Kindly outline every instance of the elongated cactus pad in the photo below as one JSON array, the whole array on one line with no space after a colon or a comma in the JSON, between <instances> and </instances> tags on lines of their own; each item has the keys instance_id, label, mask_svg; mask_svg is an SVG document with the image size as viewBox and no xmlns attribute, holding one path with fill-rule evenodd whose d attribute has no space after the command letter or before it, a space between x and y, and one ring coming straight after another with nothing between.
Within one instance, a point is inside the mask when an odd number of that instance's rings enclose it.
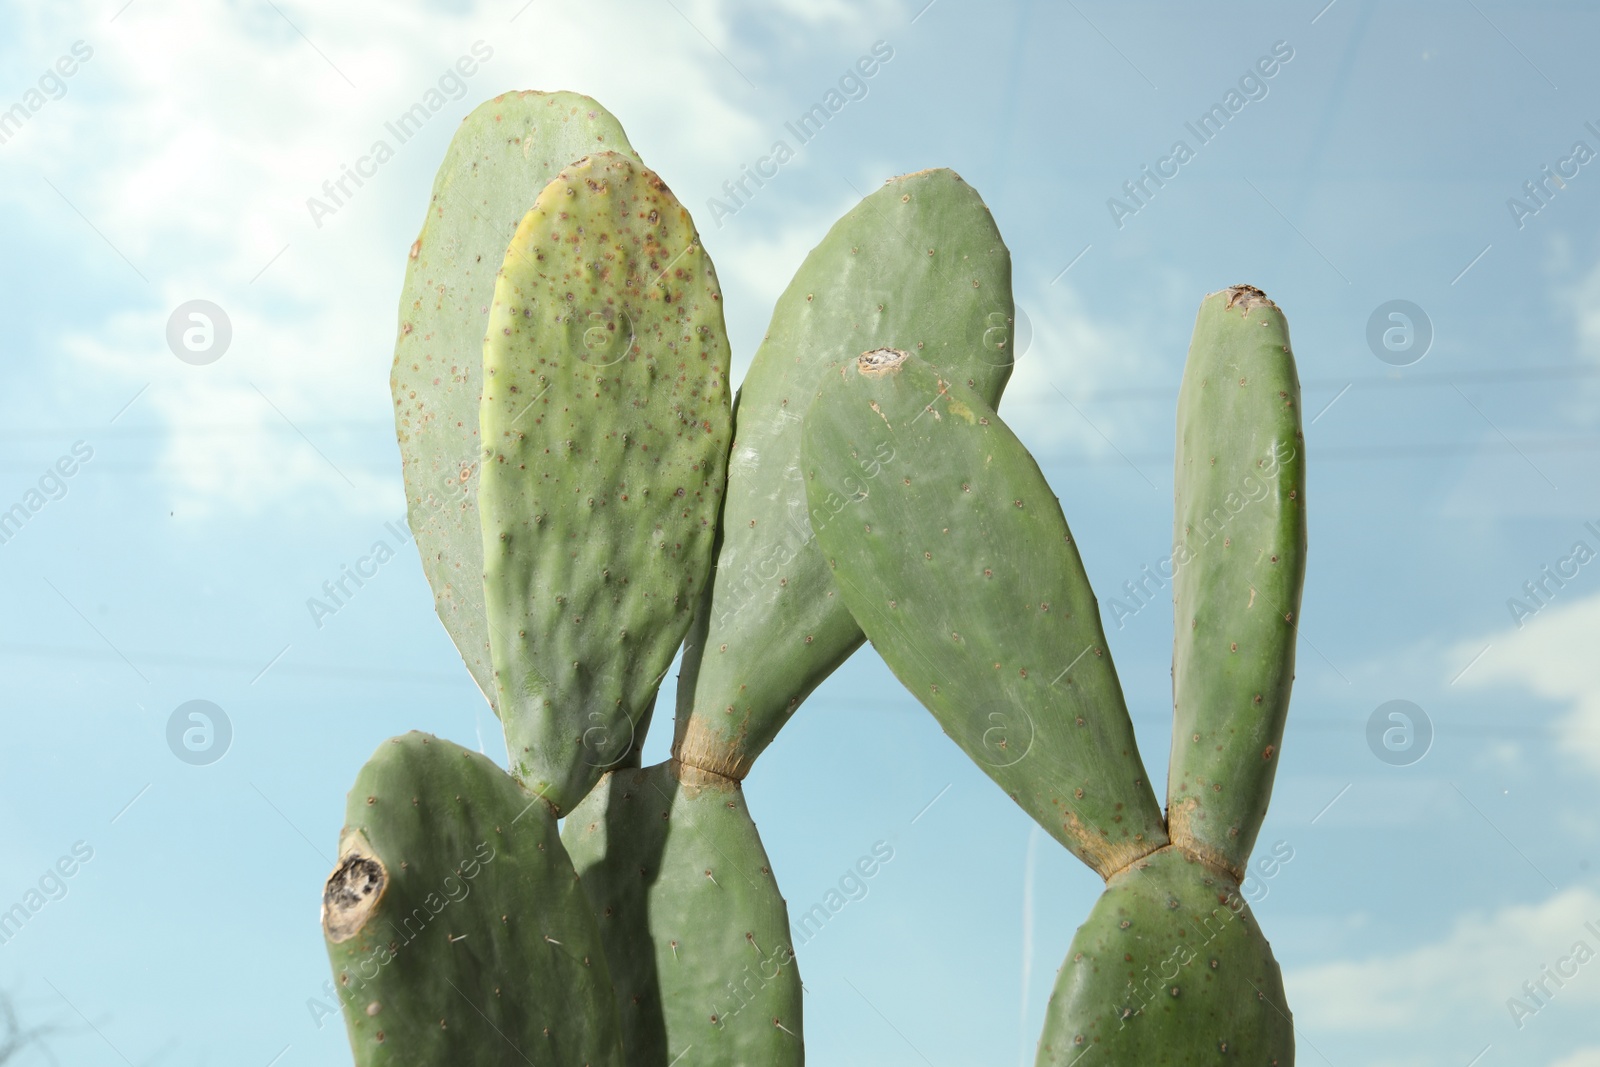
<instances>
[{"instance_id":1,"label":"elongated cactus pad","mask_svg":"<svg viewBox=\"0 0 1600 1067\"><path fill-rule=\"evenodd\" d=\"M1202 1064L1249 1064L1264 1067L1293 1067L1294 1033L1277 962L1231 876L1169 846L1116 874L1073 940L1051 997L1036 1061L1037 1067L1102 1064L1106 1067L1191 1067Z\"/></svg>"},{"instance_id":2,"label":"elongated cactus pad","mask_svg":"<svg viewBox=\"0 0 1600 1067\"><path fill-rule=\"evenodd\" d=\"M615 982L627 1063L632 1067L655 1067L691 1063L704 1067L798 1067L803 1063L801 982L792 949L787 909L737 782L671 761L641 770L611 771L566 820L562 832L595 911Z\"/></svg>"},{"instance_id":3,"label":"elongated cactus pad","mask_svg":"<svg viewBox=\"0 0 1600 1067\"><path fill-rule=\"evenodd\" d=\"M517 229L496 282L484 349L485 384L480 419L486 453L478 493L484 545L484 583L496 684L513 773L564 814L643 736L658 685L677 652L709 573L731 429L728 384L729 353L716 274L687 212L657 175L621 154L600 153L573 164L548 185Z\"/></svg>"},{"instance_id":4,"label":"elongated cactus pad","mask_svg":"<svg viewBox=\"0 0 1600 1067\"><path fill-rule=\"evenodd\" d=\"M1241 875L1268 807L1289 703L1306 554L1305 467L1298 379L1284 315L1258 288L1237 286L1206 296L1199 310L1178 403L1174 546L1174 727L1168 783L1168 815L1172 839Z\"/></svg>"},{"instance_id":5,"label":"elongated cactus pad","mask_svg":"<svg viewBox=\"0 0 1600 1067\"><path fill-rule=\"evenodd\" d=\"M457 129L436 176L426 218L408 259L399 310L399 326L391 382L410 524L434 596L437 613L491 706L496 706L482 588L482 539L477 516L477 476L482 447L478 427L483 339L496 275L517 225L546 184L567 164L598 149L632 153L620 123L592 99L573 93L516 92L497 97L476 108Z\"/></svg>"},{"instance_id":6,"label":"elongated cactus pad","mask_svg":"<svg viewBox=\"0 0 1600 1067\"><path fill-rule=\"evenodd\" d=\"M426 734L414 732L382 744L359 774L349 796L338 862L324 889L322 923L357 1067L441 1064L488 1067L521 1062L622 1066L616 1004L597 927L547 806L485 757Z\"/></svg>"},{"instance_id":7,"label":"elongated cactus pad","mask_svg":"<svg viewBox=\"0 0 1600 1067\"><path fill-rule=\"evenodd\" d=\"M827 376L804 424L803 454L812 524L844 600L886 663L980 767L1050 833L1104 877L1167 842L1163 821L1145 772L1089 583L1057 500L1029 453L976 392L947 378L912 355L885 350L864 354Z\"/></svg>"},{"instance_id":8,"label":"elongated cactus pad","mask_svg":"<svg viewBox=\"0 0 1600 1067\"><path fill-rule=\"evenodd\" d=\"M839 220L806 259L777 303L768 331L739 390L736 432L713 589L687 641L677 713L675 755L691 764L739 779L809 693L861 644L863 634L837 597L813 536L800 469L800 428L821 373L873 347L914 349L927 362L976 389L990 405L996 403L1012 368L1010 256L979 194L952 171L938 168L891 179Z\"/></svg>"}]
</instances>

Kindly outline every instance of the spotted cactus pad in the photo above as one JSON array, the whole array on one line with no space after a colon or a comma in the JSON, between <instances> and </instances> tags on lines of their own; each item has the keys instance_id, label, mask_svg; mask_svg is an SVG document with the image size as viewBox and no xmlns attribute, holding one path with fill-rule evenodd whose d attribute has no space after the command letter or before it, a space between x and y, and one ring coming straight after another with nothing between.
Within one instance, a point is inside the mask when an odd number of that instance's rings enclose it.
<instances>
[{"instance_id":1,"label":"spotted cactus pad","mask_svg":"<svg viewBox=\"0 0 1600 1067\"><path fill-rule=\"evenodd\" d=\"M710 569L731 434L729 350L717 277L688 213L658 176L626 155L606 151L576 162L551 181L519 225L496 281L483 349L484 387L480 418L485 450L478 499L484 549L484 586L495 680L513 774L564 814L642 740L655 694L687 630Z\"/></svg>"},{"instance_id":2,"label":"spotted cactus pad","mask_svg":"<svg viewBox=\"0 0 1600 1067\"><path fill-rule=\"evenodd\" d=\"M437 172L423 227L410 250L401 297L391 385L407 500L407 515L440 618L490 705L496 707L482 589L482 538L477 516L477 479L482 446L477 423L482 383L482 344L497 271L517 225L544 186L568 163L601 148L632 154L620 123L593 99L569 92L512 92L483 103L462 121Z\"/></svg>"}]
</instances>

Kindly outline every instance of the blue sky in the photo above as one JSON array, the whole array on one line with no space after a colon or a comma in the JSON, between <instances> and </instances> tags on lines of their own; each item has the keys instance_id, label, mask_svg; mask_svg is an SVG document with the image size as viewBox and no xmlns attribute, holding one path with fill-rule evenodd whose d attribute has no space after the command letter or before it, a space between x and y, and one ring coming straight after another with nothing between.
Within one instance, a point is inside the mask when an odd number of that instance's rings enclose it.
<instances>
[{"instance_id":1,"label":"blue sky","mask_svg":"<svg viewBox=\"0 0 1600 1067\"><path fill-rule=\"evenodd\" d=\"M10 6L0 13L0 113L21 102L27 119L0 127L1 505L41 503L1 547L0 908L46 882L55 893L0 950L0 979L27 1021L63 1025L51 1048L63 1064L349 1064L341 1026L317 1026L308 1007L328 976L316 907L355 770L384 737L421 727L503 758L495 722L437 622L415 552L392 532L405 512L387 390L398 287L437 163L460 115L506 89L573 89L599 98L695 215L719 271L741 375L786 279L835 218L885 177L931 166L952 166L983 194L1007 239L1031 337L1001 408L1057 489L1097 590L1148 768L1162 781L1169 737L1171 613L1164 599L1114 621L1111 598L1170 550L1173 405L1194 313L1202 294L1239 281L1261 285L1288 314L1305 389L1310 548L1295 699L1262 845L1293 849L1254 907L1284 969L1304 1065L1598 1067L1600 962L1588 961L1517 1024L1506 1004L1600 925L1599 831L1587 802L1600 768L1600 564L1577 560L1600 530L1600 158L1600 80L1591 55L1600 16L1586 4L1345 0L1243 5L833 2L690 2L346 4L109 2ZM880 840L895 848L868 888L799 950L813 1063L942 1066L1030 1063L1051 981L1100 884L998 792L866 650L819 690L756 766L746 792L792 909L803 912ZM315 218L306 204L480 41L492 54L336 213ZM168 750L167 719L187 700L214 701L232 724L226 756L196 767ZM179 361L165 340L169 316L189 300L212 300L232 323L228 350L208 365ZM1368 748L1368 719L1397 698L1420 706L1434 733L1425 757L1397 766ZM1373 312L1398 299L1422 309L1433 335L1425 356L1380 358L1367 341ZM893 57L803 146L786 129L880 41ZM401 550L334 615L314 621L305 601L381 540ZM732 214L709 203L783 138L797 151ZM1189 128L1233 90L1240 104L1204 144ZM1169 176L1134 203L1123 190L1148 167ZM666 754L664 718L646 757Z\"/></svg>"}]
</instances>

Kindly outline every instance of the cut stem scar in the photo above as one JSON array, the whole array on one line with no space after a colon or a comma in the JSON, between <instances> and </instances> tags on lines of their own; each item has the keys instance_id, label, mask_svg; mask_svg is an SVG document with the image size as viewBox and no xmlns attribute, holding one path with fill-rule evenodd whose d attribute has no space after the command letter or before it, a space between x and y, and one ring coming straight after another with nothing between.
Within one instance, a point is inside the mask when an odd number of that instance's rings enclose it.
<instances>
[{"instance_id":1,"label":"cut stem scar","mask_svg":"<svg viewBox=\"0 0 1600 1067\"><path fill-rule=\"evenodd\" d=\"M322 925L326 936L331 943L341 943L355 936L363 927L383 896L388 884L388 873L381 861L367 848L364 836L356 835L346 840L339 865L326 881L322 901Z\"/></svg>"}]
</instances>

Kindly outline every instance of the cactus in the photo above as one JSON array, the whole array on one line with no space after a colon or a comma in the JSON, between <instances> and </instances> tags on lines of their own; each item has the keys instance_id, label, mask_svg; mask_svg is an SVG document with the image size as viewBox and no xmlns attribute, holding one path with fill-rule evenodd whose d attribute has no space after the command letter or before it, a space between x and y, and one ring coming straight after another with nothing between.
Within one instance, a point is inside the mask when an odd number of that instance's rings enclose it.
<instances>
[{"instance_id":1,"label":"cactus","mask_svg":"<svg viewBox=\"0 0 1600 1067\"><path fill-rule=\"evenodd\" d=\"M478 491L484 550L484 588L496 685L513 773L563 815L585 796L607 767L620 761L644 732L657 689L683 639L710 569L731 427L727 376L730 358L715 272L687 212L654 173L619 153L602 152L576 162L551 181L518 227L496 285L484 347L484 386L480 420L486 454Z\"/></svg>"},{"instance_id":2,"label":"cactus","mask_svg":"<svg viewBox=\"0 0 1600 1067\"><path fill-rule=\"evenodd\" d=\"M1288 1067L1293 1061L1293 1032L1278 967L1238 889L1249 850L1266 810L1287 703L1304 554L1304 496L1297 380L1283 316L1257 289L1236 287L1206 297L1199 314L1180 399L1177 498L1175 724L1168 817L1163 820L1145 775L1088 581L1057 501L1031 456L981 396L904 351L872 350L826 377L804 427L803 461L812 508L838 499L840 518L817 531L843 600L893 671L967 753L1051 834L1105 878L1107 890L1077 934L1052 996L1036 1062L1063 1067L1097 1048L1110 1064L1179 1064L1219 1055ZM1196 545L1196 533L1220 506L1230 528L1217 545ZM861 471L885 444L893 456L865 482ZM1238 493L1248 493L1259 512L1244 516Z\"/></svg>"},{"instance_id":3,"label":"cactus","mask_svg":"<svg viewBox=\"0 0 1600 1067\"><path fill-rule=\"evenodd\" d=\"M786 908L740 787L752 764L809 693L861 644L862 633L838 598L814 540L799 471L801 425L819 373L848 359L862 344L903 344L975 385L993 403L1012 369L1008 340L1012 314L1009 255L980 196L950 170L931 170L892 179L840 219L803 263L776 305L771 323L742 386L714 578L688 637L680 680L673 760L644 770L615 770L573 813L562 834L594 904L617 985L628 1063L665 1067L692 1048L695 1063L775 1067L803 1062L801 990Z\"/></svg>"},{"instance_id":4,"label":"cactus","mask_svg":"<svg viewBox=\"0 0 1600 1067\"><path fill-rule=\"evenodd\" d=\"M561 845L549 807L485 757L415 731L383 744L363 768L349 795L338 863L324 888L322 923L356 1061L360 1067L421 1064L492 1065L519 1062L622 1066L618 1021L599 933Z\"/></svg>"},{"instance_id":5,"label":"cactus","mask_svg":"<svg viewBox=\"0 0 1600 1067\"><path fill-rule=\"evenodd\" d=\"M732 411L720 285L688 212L633 152L618 122L594 101L569 93L515 93L479 106L451 142L406 273L391 383L412 528L441 620L505 729L510 768L419 732L381 744L350 790L337 867L324 885L322 925L358 1065L546 1063L642 1067L802 1066L802 994L786 908L740 782L812 690L867 638L952 737L1026 812L1107 881L1059 976L1038 1050L1040 1065L1069 1065L1096 1047L1114 1064L1175 1064L1219 1056L1290 1066L1294 1041L1276 961L1237 889L1267 806L1287 711L1306 544L1298 386L1283 316L1258 289L1234 286L1203 302L1180 396L1175 531L1174 737L1165 814L1149 784L1083 564L1057 501L1033 459L993 410L1012 368L1010 257L981 198L949 170L895 177L834 224L785 289ZM671 759L640 769L639 752L662 678L683 645Z\"/></svg>"},{"instance_id":6,"label":"cactus","mask_svg":"<svg viewBox=\"0 0 1600 1067\"><path fill-rule=\"evenodd\" d=\"M960 747L1051 835L1104 877L1168 842L1162 816L1141 760L1088 580L1056 499L1032 458L980 396L905 351L877 350L848 363L826 381L804 429L807 489L814 508L840 506L837 517L817 531L843 598L886 662Z\"/></svg>"},{"instance_id":7,"label":"cactus","mask_svg":"<svg viewBox=\"0 0 1600 1067\"><path fill-rule=\"evenodd\" d=\"M441 620L491 707L499 708L492 673L482 579L482 537L477 514L478 471L482 450L478 424L482 385L482 348L496 277L516 228L542 189L571 161L604 148L632 154L619 122L591 98L572 93L517 92L490 99L466 116L451 142L436 177L423 226L409 253L401 298L391 385L407 500L407 516Z\"/></svg>"},{"instance_id":8,"label":"cactus","mask_svg":"<svg viewBox=\"0 0 1600 1067\"><path fill-rule=\"evenodd\" d=\"M354 964L374 996L365 1008L345 999L347 1026L359 1063L501 1063L510 1057L599 1065L623 1063L616 999L594 915L557 833L556 818L585 795L607 766L631 752L709 573L732 422L726 383L728 354L715 275L686 212L659 178L628 155L601 151L565 166L542 190L503 251L483 339L481 399L471 425L482 429L485 464L477 481L477 509L454 514L419 551L452 560L435 574L464 566L463 532L481 537L482 619L471 619L466 598L451 598L444 619L471 667L480 633L488 640L494 692L517 778L436 738L399 739L368 763L351 794L339 864L325 885L324 933L337 978L348 986ZM446 865L473 836L506 855L476 905L453 914L467 934L452 936L437 922L402 953L389 941L392 924L437 913L435 881L462 875ZM458 407L476 376L467 372L447 396ZM458 1001L465 1001L477 1018L450 1029ZM393 1025L374 1022L386 1004L394 1007ZM372 959L396 965L365 975Z\"/></svg>"},{"instance_id":9,"label":"cactus","mask_svg":"<svg viewBox=\"0 0 1600 1067\"><path fill-rule=\"evenodd\" d=\"M1037 1067L1068 1067L1097 1050L1091 1061L1121 1067L1178 1067L1203 1061L1293 1067L1294 1034L1277 963L1246 902L1239 894L1237 881L1173 845L1142 858L1108 880L1106 889L1073 939L1051 995L1036 1060Z\"/></svg>"},{"instance_id":10,"label":"cactus","mask_svg":"<svg viewBox=\"0 0 1600 1067\"><path fill-rule=\"evenodd\" d=\"M1168 817L1173 841L1241 877L1264 816L1278 762L1293 676L1296 630L1305 563L1304 446L1301 434L1299 385L1284 315L1258 288L1238 286L1207 296L1199 310L1178 404L1174 541L1174 728L1168 784Z\"/></svg>"},{"instance_id":11,"label":"cactus","mask_svg":"<svg viewBox=\"0 0 1600 1067\"><path fill-rule=\"evenodd\" d=\"M673 1062L711 1065L761 1064L766 1067L803 1063L800 982L790 939L787 909L738 782L671 760L645 769L613 769L566 821L562 833L597 919L615 984L626 1061L632 1067L666 1067Z\"/></svg>"}]
</instances>

